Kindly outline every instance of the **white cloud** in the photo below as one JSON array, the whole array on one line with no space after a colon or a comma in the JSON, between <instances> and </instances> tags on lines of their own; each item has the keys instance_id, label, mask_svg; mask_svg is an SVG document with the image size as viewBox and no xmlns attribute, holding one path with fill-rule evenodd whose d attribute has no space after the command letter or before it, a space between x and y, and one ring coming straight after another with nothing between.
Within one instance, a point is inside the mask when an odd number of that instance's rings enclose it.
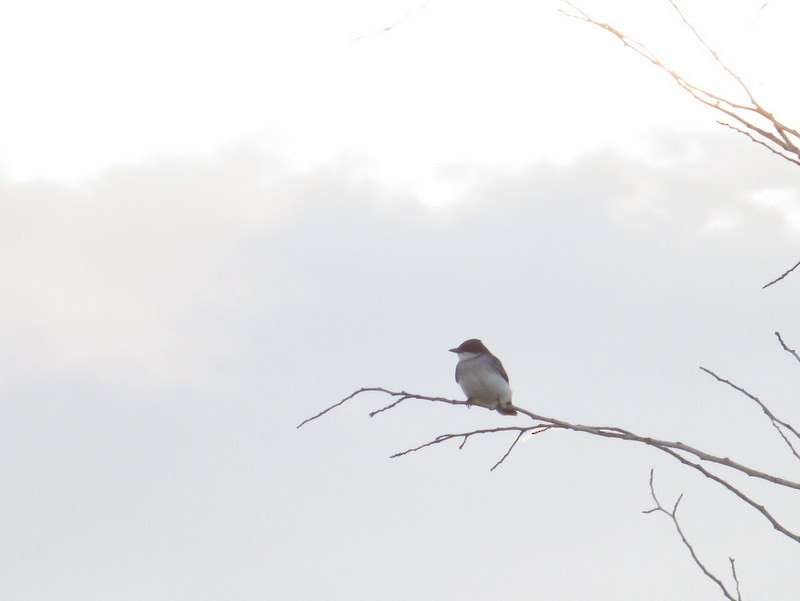
<instances>
[{"instance_id":1,"label":"white cloud","mask_svg":"<svg viewBox=\"0 0 800 601\"><path fill-rule=\"evenodd\" d=\"M566 504L588 524L603 518L627 542L614 551L643 578L625 582L635 594L655 578L678 583L660 598L673 599L691 571L680 552L642 548L642 537L667 544L661 532L633 521L646 497L647 456L546 438L522 447L497 481L474 480L498 458L492 442L390 464L384 455L418 439L495 419L479 412L437 412L419 406L370 423L360 420L366 400L295 436L295 424L358 386L376 384L438 394L458 394L447 349L465 337L480 336L504 359L520 403L568 418L617 423L650 433L702 440L757 458L764 450L736 435L755 419L747 407L697 383L696 366L701 361L752 376L781 403L784 386L767 376L781 357L770 338L776 322L796 337L791 279L774 295L764 296L757 288L796 254L796 234L781 211L765 211L751 200L765 189L795 190L793 167L726 133L681 145L664 144L663 162L600 151L567 165L535 163L514 170L458 168L445 175L465 190L460 201L436 209L370 178L348 160L299 171L249 143L205 159L166 159L118 167L75 185L3 184L1 354L11 374L3 383L3 471L13 493L3 499L4 513L18 518L7 534L31 550L2 559L21 575L44 562L66 567L32 589L44 596L58 588L66 599L161 590L179 596L188 578L197 590L239 590L243 599L274 591L320 594L318 582L299 583L309 564L321 565L327 587L353 599L371 599L398 564L412 571L435 560L437 568L421 580L431 592L462 573L476 532L497 552L463 589L500 592L511 600L526 590L528 561L538 561L541 590L556 595L566 556L583 566L595 565L598 540L556 527L539 527L537 540L520 540L518 515L559 515ZM596 582L574 580L574 595L618 599L619 591L598 596ZM356 589L340 559L371 565ZM509 513L498 527L497 514L474 509L496 505L501 494ZM736 215L738 226L709 232L718 216ZM672 487L689 485L668 466L658 465ZM515 568L500 583L493 575L510 561ZM398 589L425 600L427 595L398 581ZM459 542L424 550L426 540ZM96 570L115 575L112 583L94 578ZM719 411L726 411L726 428L717 428ZM429 482L442 482L432 500Z\"/></svg>"},{"instance_id":2,"label":"white cloud","mask_svg":"<svg viewBox=\"0 0 800 601\"><path fill-rule=\"evenodd\" d=\"M769 187L752 192L750 196L753 204L766 209L775 211L782 216L790 227L795 230L800 229L800 197L796 188Z\"/></svg>"},{"instance_id":3,"label":"white cloud","mask_svg":"<svg viewBox=\"0 0 800 601\"><path fill-rule=\"evenodd\" d=\"M463 200L447 208L427 209L369 180L348 162L299 172L248 145L205 160L166 160L115 168L75 186L5 184L3 235L6 250L3 276L5 327L39 343L28 352L29 357L48 357L53 370L120 369L185 378L199 376L223 349L202 324L250 319L255 310L268 320L272 312L296 303L314 311L330 304L328 293L341 300L366 294L375 301L392 282L417 281L412 290L431 285L465 286L458 276L459 259L476 252L488 261L499 252L530 253L525 239L552 238L554 259L564 244L551 237L555 231L566 241L589 222L610 235L626 237L631 230L655 235L668 246L673 235L701 241L703 231L724 231L749 248L749 241L766 236L774 239L784 221L792 232L795 228L793 170L724 135L690 143L704 152L686 156L682 147L673 150L682 159L640 164L622 154L589 155L566 168L536 164L510 173L464 168L444 173L440 183Z\"/></svg>"}]
</instances>

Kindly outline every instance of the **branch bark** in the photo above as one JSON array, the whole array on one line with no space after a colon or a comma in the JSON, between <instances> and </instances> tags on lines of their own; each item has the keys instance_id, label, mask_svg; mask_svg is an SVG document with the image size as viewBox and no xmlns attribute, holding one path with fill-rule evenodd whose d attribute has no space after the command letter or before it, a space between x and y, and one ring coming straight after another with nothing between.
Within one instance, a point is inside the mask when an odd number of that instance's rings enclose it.
<instances>
[{"instance_id":1,"label":"branch bark","mask_svg":"<svg viewBox=\"0 0 800 601\"><path fill-rule=\"evenodd\" d=\"M668 66L644 44L637 41L611 25L596 19L568 0L563 2L570 9L560 11L566 15L597 27L616 37L627 47L669 76L682 89L701 103L725 115L718 123L744 136L783 159L800 167L800 132L778 119L771 110L766 109L740 75L727 64L682 12L675 0L667 0L682 22L705 51L710 55L711 59L737 87L743 96L741 100L711 90L688 80L677 70ZM776 278L761 287L765 289L783 280L800 266L800 261Z\"/></svg>"},{"instance_id":2,"label":"branch bark","mask_svg":"<svg viewBox=\"0 0 800 601\"><path fill-rule=\"evenodd\" d=\"M800 454L789 438L784 432L782 428L787 430L796 438L800 441L800 434L791 424L776 417L770 409L756 396L739 386L726 379L722 378L712 371L704 367L700 367L701 370L715 378L719 382L723 383L740 392L755 402L761 408L763 412L770 420L772 425L795 457L796 459L800 460Z\"/></svg>"},{"instance_id":3,"label":"branch bark","mask_svg":"<svg viewBox=\"0 0 800 601\"><path fill-rule=\"evenodd\" d=\"M689 541L682 528L678 520L677 515L678 506L683 498L683 493L678 497L671 510L664 507L658 498L655 491L654 484L654 470L651 469L649 483L651 495L656 507L642 512L648 514L659 512L664 514L670 518L682 542L689 552L694 562L704 575L718 586L725 597L730 601L742 601L738 578L735 568L735 559L729 558L732 574L736 587L736 596L734 596L732 591L728 589L721 579L712 573L700 559L693 546Z\"/></svg>"},{"instance_id":4,"label":"branch bark","mask_svg":"<svg viewBox=\"0 0 800 601\"><path fill-rule=\"evenodd\" d=\"M782 337L779 331L776 331L775 334L782 348L789 353L800 363L800 355L794 350L787 346Z\"/></svg>"},{"instance_id":5,"label":"branch bark","mask_svg":"<svg viewBox=\"0 0 800 601\"><path fill-rule=\"evenodd\" d=\"M800 544L800 534L794 532L782 524L764 505L757 502L724 478L708 470L703 463L726 467L737 473L760 479L782 487L800 490L800 483L750 467L726 457L720 457L678 441L669 441L641 435L616 427L575 424L559 419L536 414L515 405L517 411L535 422L532 427L510 427L487 429L461 433L441 435L432 440L391 456L398 457L454 439L463 439L461 449L469 437L477 435L488 435L510 431L517 432L517 438L503 457L491 469L498 467L508 456L522 435L527 432L537 433L557 429L583 433L604 438L622 440L643 444L666 454L698 472L708 479L718 483L761 514L777 531ZM413 394L405 391L393 391L380 387L368 387L359 389L338 402L300 423L298 428L320 417L358 395L369 392L376 392L396 397L394 401L370 413L371 417L397 407L408 400L418 400L468 406L467 401ZM765 406L759 399L759 405Z\"/></svg>"},{"instance_id":6,"label":"branch bark","mask_svg":"<svg viewBox=\"0 0 800 601\"><path fill-rule=\"evenodd\" d=\"M687 18L674 0L667 0L683 24L690 32L715 63L736 85L742 92L744 99L738 100L713 91L688 80L677 70L669 67L643 43L637 41L611 25L596 19L571 2L564 0L569 9L560 11L565 15L585 22L604 30L619 39L622 43L673 79L678 86L700 102L724 114L729 118L741 125L743 130L725 122L722 123L747 136L752 140L769 148L784 159L800 167L800 132L779 120L773 113L765 108L739 74L730 67L710 45Z\"/></svg>"}]
</instances>

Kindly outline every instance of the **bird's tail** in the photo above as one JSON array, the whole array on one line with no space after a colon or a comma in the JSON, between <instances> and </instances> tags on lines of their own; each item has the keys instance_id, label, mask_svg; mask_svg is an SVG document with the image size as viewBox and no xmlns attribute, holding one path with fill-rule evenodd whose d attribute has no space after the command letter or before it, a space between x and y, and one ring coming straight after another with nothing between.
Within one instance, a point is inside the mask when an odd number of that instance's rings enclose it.
<instances>
[{"instance_id":1,"label":"bird's tail","mask_svg":"<svg viewBox=\"0 0 800 601\"><path fill-rule=\"evenodd\" d=\"M514 416L519 413L511 406L505 406L498 404L496 410L500 413L504 415Z\"/></svg>"}]
</instances>

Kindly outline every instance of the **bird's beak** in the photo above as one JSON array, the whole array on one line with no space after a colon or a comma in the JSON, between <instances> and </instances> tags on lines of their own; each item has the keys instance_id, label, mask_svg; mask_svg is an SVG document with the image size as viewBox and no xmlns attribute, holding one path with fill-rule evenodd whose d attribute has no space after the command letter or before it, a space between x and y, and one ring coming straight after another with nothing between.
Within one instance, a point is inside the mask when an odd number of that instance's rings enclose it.
<instances>
[{"instance_id":1,"label":"bird's beak","mask_svg":"<svg viewBox=\"0 0 800 601\"><path fill-rule=\"evenodd\" d=\"M451 348L453 349L448 349L449 352L457 353L458 352L458 348Z\"/></svg>"}]
</instances>

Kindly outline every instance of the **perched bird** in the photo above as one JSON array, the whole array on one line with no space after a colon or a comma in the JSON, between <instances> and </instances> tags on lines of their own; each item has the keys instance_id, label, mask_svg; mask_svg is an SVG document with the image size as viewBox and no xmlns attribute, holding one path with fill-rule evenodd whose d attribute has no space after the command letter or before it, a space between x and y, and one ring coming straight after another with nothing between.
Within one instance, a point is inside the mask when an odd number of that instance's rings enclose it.
<instances>
[{"instance_id":1,"label":"perched bird","mask_svg":"<svg viewBox=\"0 0 800 601\"><path fill-rule=\"evenodd\" d=\"M491 353L479 339L468 339L458 347L448 350L457 354L459 359L455 373L456 382L460 385L467 398L467 403L476 404L491 409L495 409L500 413L506 415L517 415L517 411L512 406L512 392L509 385L509 378L500 360Z\"/></svg>"}]
</instances>

